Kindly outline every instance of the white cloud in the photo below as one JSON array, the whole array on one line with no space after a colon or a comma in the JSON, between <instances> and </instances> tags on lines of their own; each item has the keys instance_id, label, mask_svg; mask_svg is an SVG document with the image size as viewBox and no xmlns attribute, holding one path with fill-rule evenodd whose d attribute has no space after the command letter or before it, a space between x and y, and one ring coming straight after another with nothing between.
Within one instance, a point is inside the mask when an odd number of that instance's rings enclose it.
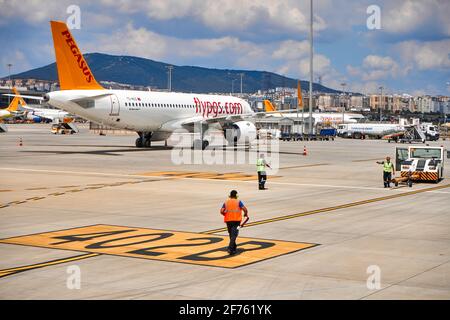
<instances>
[{"instance_id":1,"label":"white cloud","mask_svg":"<svg viewBox=\"0 0 450 320\"><path fill-rule=\"evenodd\" d=\"M101 3L114 7L123 12L128 13L145 12L149 18L160 20L167 20L176 18L189 17L197 21L202 23L209 28L222 31L248 30L249 28L264 25L268 33L293 32L307 33L309 29L309 3L292 0L277 0L279 1L265 0L254 1L246 0L229 0L225 1L209 0L185 0L181 1L173 0L140 0L134 1L118 0L102 0ZM327 26L325 20L319 15L315 15L314 22L316 31L324 30Z\"/></svg>"},{"instance_id":2,"label":"white cloud","mask_svg":"<svg viewBox=\"0 0 450 320\"><path fill-rule=\"evenodd\" d=\"M0 0L0 20L2 20L6 23L8 19L19 19L24 22L33 24L47 22L51 19L61 19L67 17L66 11L67 7L74 1L69 0L51 1L46 1L44 5L42 1L36 0Z\"/></svg>"},{"instance_id":3,"label":"white cloud","mask_svg":"<svg viewBox=\"0 0 450 320\"><path fill-rule=\"evenodd\" d=\"M450 15L450 2L445 0L392 0L390 1L385 1L382 11L382 28L389 33L400 34L410 33L422 29L427 26L432 26L439 32L450 37L450 19L448 18Z\"/></svg>"},{"instance_id":4,"label":"white cloud","mask_svg":"<svg viewBox=\"0 0 450 320\"><path fill-rule=\"evenodd\" d=\"M396 47L405 63L411 68L422 70L435 70L450 69L450 39L445 39L447 40L425 42L413 41L406 41L396 45Z\"/></svg>"},{"instance_id":5,"label":"white cloud","mask_svg":"<svg viewBox=\"0 0 450 320\"><path fill-rule=\"evenodd\" d=\"M391 57L387 56L384 57L375 55L367 55L363 61L363 66L366 68L387 70L392 69L397 67L397 64Z\"/></svg>"},{"instance_id":6,"label":"white cloud","mask_svg":"<svg viewBox=\"0 0 450 320\"><path fill-rule=\"evenodd\" d=\"M353 77L365 82L371 82L382 79L393 78L406 74L407 69L401 70L397 62L392 58L388 56L369 55L364 58L361 67L348 65L346 69L348 74Z\"/></svg>"},{"instance_id":7,"label":"white cloud","mask_svg":"<svg viewBox=\"0 0 450 320\"><path fill-rule=\"evenodd\" d=\"M149 58L152 59L160 59L164 58L168 50L168 39L158 34L143 28L134 28L130 22L123 31L119 31L107 37L102 35L95 41L91 43L88 43L85 50L92 52L97 52L100 48L104 52L114 54L130 55Z\"/></svg>"}]
</instances>

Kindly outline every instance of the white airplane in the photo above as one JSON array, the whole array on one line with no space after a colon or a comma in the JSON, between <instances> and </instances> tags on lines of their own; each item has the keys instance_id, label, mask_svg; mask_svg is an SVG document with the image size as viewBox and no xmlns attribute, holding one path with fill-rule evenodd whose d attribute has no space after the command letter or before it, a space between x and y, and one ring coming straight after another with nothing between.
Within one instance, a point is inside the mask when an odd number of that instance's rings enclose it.
<instances>
[{"instance_id":1,"label":"white airplane","mask_svg":"<svg viewBox=\"0 0 450 320\"><path fill-rule=\"evenodd\" d=\"M371 136L380 138L386 135L391 134L403 132L405 131L405 126L398 124L393 124L371 123L359 123L355 124L340 124L338 127L338 135L346 137L354 137L359 138L363 136Z\"/></svg>"},{"instance_id":2,"label":"white airplane","mask_svg":"<svg viewBox=\"0 0 450 320\"><path fill-rule=\"evenodd\" d=\"M8 107L4 109L0 109L0 133L9 131L8 130L8 128L2 122L2 120L9 118L18 118L24 116L23 112L19 109L20 106L25 104L25 102L22 98L18 96L14 96L14 98L10 103ZM12 89L15 90L15 88Z\"/></svg>"},{"instance_id":3,"label":"white airplane","mask_svg":"<svg viewBox=\"0 0 450 320\"><path fill-rule=\"evenodd\" d=\"M11 117L17 117L23 115L23 112L19 111L19 107L24 105L26 104L24 100L19 96L15 95L13 100L10 103L8 107L4 109L0 109L0 119L10 118ZM14 93L17 94L17 92L15 88L13 88Z\"/></svg>"},{"instance_id":4,"label":"white airplane","mask_svg":"<svg viewBox=\"0 0 450 320\"><path fill-rule=\"evenodd\" d=\"M361 114L355 113L344 113L344 122L343 119L342 113L330 113L332 112L325 113L321 113L313 112L312 115L314 119L314 124L331 124L352 123L356 123L361 120L366 118ZM275 113L271 116L278 117L287 117L292 118L301 117L301 111L295 112L289 111L291 112L280 114ZM275 109L272 104L268 100L264 100L264 104L266 105L266 109ZM309 113L305 112L303 117L309 117Z\"/></svg>"},{"instance_id":5,"label":"white airplane","mask_svg":"<svg viewBox=\"0 0 450 320\"><path fill-rule=\"evenodd\" d=\"M21 107L26 110L25 113L27 119L35 122L48 121L62 120L70 115L68 114L70 113L57 109L41 108L31 107L27 105L15 88L13 90L15 97L19 97L21 101Z\"/></svg>"},{"instance_id":6,"label":"white airplane","mask_svg":"<svg viewBox=\"0 0 450 320\"><path fill-rule=\"evenodd\" d=\"M177 129L186 129L190 132L194 132L194 127L200 128L201 139L194 141L194 145L205 149L209 143L204 138L204 132L209 128L216 128L223 130L225 137L230 144L249 143L256 138L256 128L253 122L246 120L260 113L255 113L247 102L239 98L231 96L181 93L122 90L106 90L97 82L68 28L64 22L51 21L51 26L59 80L61 90L47 93L42 99L50 105L95 122L113 127L136 131L139 136L135 143L136 147L150 147L152 141L164 141Z\"/></svg>"},{"instance_id":7,"label":"white airplane","mask_svg":"<svg viewBox=\"0 0 450 320\"><path fill-rule=\"evenodd\" d=\"M26 112L26 118L35 122L48 121L54 122L56 120L63 120L63 119L68 117L70 113L57 109L39 108L35 108L27 106L24 106L24 108L30 110Z\"/></svg>"}]
</instances>

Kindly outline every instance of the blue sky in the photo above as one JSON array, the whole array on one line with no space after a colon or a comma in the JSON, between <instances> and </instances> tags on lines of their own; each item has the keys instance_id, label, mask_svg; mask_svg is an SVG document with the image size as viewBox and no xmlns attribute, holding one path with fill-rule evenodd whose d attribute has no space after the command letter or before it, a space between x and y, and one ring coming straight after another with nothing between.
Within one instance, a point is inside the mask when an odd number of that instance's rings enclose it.
<instances>
[{"instance_id":1,"label":"blue sky","mask_svg":"<svg viewBox=\"0 0 450 320\"><path fill-rule=\"evenodd\" d=\"M0 76L8 76L7 63L13 63L12 74L54 62L54 56L48 21L53 19L66 21L70 16L66 9L72 4L80 7L81 29L72 31L83 52L100 52L119 55L133 55L179 65L195 65L207 67L273 71L294 78L309 79L309 0L225 0L136 0L132 1L118 0L81 1L69 0L52 1L36 0L0 0L0 37L2 45L0 49ZM342 82L347 83L347 90L369 93L377 92L382 85L387 93L438 94L450 95L450 0L314 0L315 49L315 81L320 75L324 85L339 89ZM367 27L367 8L371 5L379 6L381 28L372 30Z\"/></svg>"}]
</instances>

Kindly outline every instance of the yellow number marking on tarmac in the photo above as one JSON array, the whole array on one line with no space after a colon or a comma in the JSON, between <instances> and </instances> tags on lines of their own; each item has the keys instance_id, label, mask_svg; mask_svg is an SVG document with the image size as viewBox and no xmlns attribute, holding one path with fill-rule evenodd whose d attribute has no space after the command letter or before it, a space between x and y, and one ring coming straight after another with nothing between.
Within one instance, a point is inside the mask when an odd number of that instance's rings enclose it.
<instances>
[{"instance_id":1,"label":"yellow number marking on tarmac","mask_svg":"<svg viewBox=\"0 0 450 320\"><path fill-rule=\"evenodd\" d=\"M257 175L251 175L238 172L226 173L202 172L194 172L172 171L158 171L154 172L150 172L138 173L135 175L146 176L161 176L165 177L186 178L208 179L219 180L229 180L250 181L254 180L255 181L258 179ZM276 178L281 176L270 176L270 178Z\"/></svg>"},{"instance_id":2,"label":"yellow number marking on tarmac","mask_svg":"<svg viewBox=\"0 0 450 320\"><path fill-rule=\"evenodd\" d=\"M214 235L209 235L198 233L141 228L136 228L108 225L96 225L71 229L16 237L0 240L0 243L12 244L95 253L174 262L229 268L235 268L309 248L318 244L249 238L238 238L238 254L231 256L227 253L228 236Z\"/></svg>"}]
</instances>

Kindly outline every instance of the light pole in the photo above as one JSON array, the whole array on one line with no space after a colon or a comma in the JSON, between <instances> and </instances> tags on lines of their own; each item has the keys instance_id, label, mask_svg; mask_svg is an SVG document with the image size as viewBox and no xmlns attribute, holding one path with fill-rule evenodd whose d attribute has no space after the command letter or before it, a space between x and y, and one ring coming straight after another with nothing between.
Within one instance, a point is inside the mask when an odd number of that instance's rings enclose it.
<instances>
[{"instance_id":1,"label":"light pole","mask_svg":"<svg viewBox=\"0 0 450 320\"><path fill-rule=\"evenodd\" d=\"M383 87L381 86L379 87L380 91L380 101L379 105L380 113L380 122L382 122L382 107L383 91Z\"/></svg>"},{"instance_id":2,"label":"light pole","mask_svg":"<svg viewBox=\"0 0 450 320\"><path fill-rule=\"evenodd\" d=\"M344 97L344 101L342 107L342 122L344 125L345 119L345 88L346 84L344 81L342 84L341 82L342 89L344 90L342 90Z\"/></svg>"},{"instance_id":3,"label":"light pole","mask_svg":"<svg viewBox=\"0 0 450 320\"><path fill-rule=\"evenodd\" d=\"M171 92L172 90L172 70L175 68L171 65L165 67L168 69L168 91Z\"/></svg>"},{"instance_id":4,"label":"light pole","mask_svg":"<svg viewBox=\"0 0 450 320\"><path fill-rule=\"evenodd\" d=\"M240 73L240 92L242 98L243 90L243 79L244 73Z\"/></svg>"},{"instance_id":5,"label":"light pole","mask_svg":"<svg viewBox=\"0 0 450 320\"><path fill-rule=\"evenodd\" d=\"M311 135L313 134L312 121L312 107L313 97L312 93L313 81L313 0L310 0L310 72L309 93L309 134Z\"/></svg>"},{"instance_id":6,"label":"light pole","mask_svg":"<svg viewBox=\"0 0 450 320\"><path fill-rule=\"evenodd\" d=\"M11 76L11 67L14 66L10 63L7 64L8 70L8 76L11 87L12 87ZM10 96L8 96L8 107L10 103Z\"/></svg>"}]
</instances>

